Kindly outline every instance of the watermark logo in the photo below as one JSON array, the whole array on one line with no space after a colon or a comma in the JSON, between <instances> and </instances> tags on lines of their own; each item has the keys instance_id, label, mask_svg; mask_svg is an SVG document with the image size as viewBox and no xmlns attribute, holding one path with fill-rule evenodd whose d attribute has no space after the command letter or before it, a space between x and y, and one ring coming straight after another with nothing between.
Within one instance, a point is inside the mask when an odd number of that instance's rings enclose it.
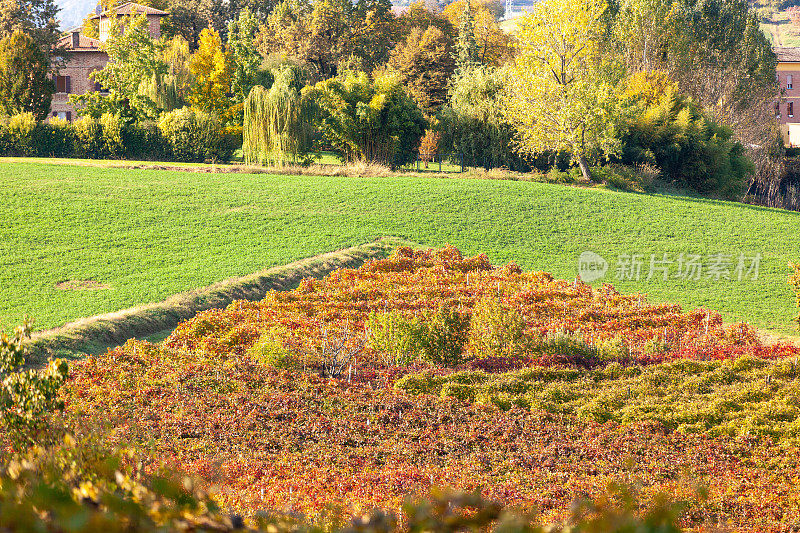
<instances>
[{"instance_id":1,"label":"watermark logo","mask_svg":"<svg viewBox=\"0 0 800 533\"><path fill-rule=\"evenodd\" d=\"M704 280L727 281L758 280L761 257L760 253L747 254L743 253L733 254L718 252L705 255L694 253L686 253L672 254L668 253L650 254L629 253L619 254L613 267L599 254L589 251L583 251L578 258L578 272L582 281L591 282L603 279L610 270L616 281L648 281L653 279L665 281L672 279L699 281Z\"/></svg>"},{"instance_id":2,"label":"watermark logo","mask_svg":"<svg viewBox=\"0 0 800 533\"><path fill-rule=\"evenodd\" d=\"M579 274L581 279L586 282L591 282L604 278L609 268L609 264L603 257L596 253L588 251L583 251L579 257Z\"/></svg>"}]
</instances>

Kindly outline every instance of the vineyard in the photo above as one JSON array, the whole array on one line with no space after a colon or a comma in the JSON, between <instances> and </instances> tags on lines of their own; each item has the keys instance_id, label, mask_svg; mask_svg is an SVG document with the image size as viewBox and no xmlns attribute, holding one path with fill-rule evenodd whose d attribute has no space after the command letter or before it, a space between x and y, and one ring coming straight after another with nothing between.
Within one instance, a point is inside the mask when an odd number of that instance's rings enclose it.
<instances>
[{"instance_id":1,"label":"vineyard","mask_svg":"<svg viewBox=\"0 0 800 533\"><path fill-rule=\"evenodd\" d=\"M545 523L566 520L575 497L603 495L612 481L634 484L644 505L663 494L688 502L680 517L681 525L706 531L721 527L737 530L784 531L800 527L800 447L799 348L786 344L764 345L746 324L724 325L719 314L702 309L684 313L678 305L653 305L640 295L622 295L608 284L595 289L578 280L558 280L543 272L524 272L514 264L494 268L483 255L465 259L456 248L420 251L399 247L389 259L373 261L356 270L338 270L321 280L306 278L294 292L272 292L261 302L236 301L225 309L206 311L185 322L161 345L132 341L106 354L75 363L63 391L67 417L78 439L99 434L109 444L129 443L145 447L152 461L196 475L222 506L252 518L260 511L317 517L332 510L350 515L376 508L396 511L409 495L425 495L437 486L479 491L484 497L534 513Z\"/></svg>"}]
</instances>

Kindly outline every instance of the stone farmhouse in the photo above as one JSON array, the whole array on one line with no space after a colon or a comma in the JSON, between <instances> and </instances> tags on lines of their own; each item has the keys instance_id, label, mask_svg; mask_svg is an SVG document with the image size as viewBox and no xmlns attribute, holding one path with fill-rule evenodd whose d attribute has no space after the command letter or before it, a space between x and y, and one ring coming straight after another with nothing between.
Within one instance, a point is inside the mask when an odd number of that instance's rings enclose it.
<instances>
[{"instance_id":1,"label":"stone farmhouse","mask_svg":"<svg viewBox=\"0 0 800 533\"><path fill-rule=\"evenodd\" d=\"M70 94L84 94L90 91L103 91L102 87L91 80L90 74L105 67L110 59L102 46L109 36L111 17L116 16L124 28L125 17L146 14L149 32L154 39L160 38L161 33L160 26L162 18L168 15L165 11L130 2L118 6L112 10L95 13L91 18L98 21L99 38L95 39L82 34L80 28L72 29L58 41L57 45L64 55L53 58L55 64L64 64L55 76L56 90L51 103L51 116L71 121L76 117L75 109L68 102Z\"/></svg>"}]
</instances>

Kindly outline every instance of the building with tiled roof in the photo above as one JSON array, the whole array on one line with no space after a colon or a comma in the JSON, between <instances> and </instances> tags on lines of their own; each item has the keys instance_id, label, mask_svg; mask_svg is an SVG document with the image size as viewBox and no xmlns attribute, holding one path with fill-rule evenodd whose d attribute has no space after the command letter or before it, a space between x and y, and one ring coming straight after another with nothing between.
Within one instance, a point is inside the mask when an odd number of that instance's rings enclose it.
<instances>
[{"instance_id":1,"label":"building with tiled roof","mask_svg":"<svg viewBox=\"0 0 800 533\"><path fill-rule=\"evenodd\" d=\"M166 12L142 5L129 2L107 11L93 15L91 19L98 20L99 38L91 38L81 33L81 28L72 29L59 39L57 46L60 55L53 58L54 65L62 65L55 76L56 90L51 103L51 116L58 117L71 121L75 118L75 108L68 102L70 94L84 94L90 91L102 91L102 87L91 80L90 74L105 67L109 60L107 53L103 50L103 43L109 36L111 18L117 17L123 29L125 24L125 17L146 14L150 34L155 40L161 37L160 24L162 18L169 15Z\"/></svg>"}]
</instances>

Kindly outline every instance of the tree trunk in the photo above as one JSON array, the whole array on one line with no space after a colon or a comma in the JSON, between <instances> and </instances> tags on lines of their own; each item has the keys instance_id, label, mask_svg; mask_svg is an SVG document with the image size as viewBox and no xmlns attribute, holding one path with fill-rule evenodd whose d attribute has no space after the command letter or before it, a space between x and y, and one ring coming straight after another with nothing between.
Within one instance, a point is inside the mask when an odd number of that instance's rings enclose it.
<instances>
[{"instance_id":1,"label":"tree trunk","mask_svg":"<svg viewBox=\"0 0 800 533\"><path fill-rule=\"evenodd\" d=\"M580 169L585 180L590 181L592 180L591 170L587 161L584 154L580 153L578 156L578 161Z\"/></svg>"}]
</instances>

